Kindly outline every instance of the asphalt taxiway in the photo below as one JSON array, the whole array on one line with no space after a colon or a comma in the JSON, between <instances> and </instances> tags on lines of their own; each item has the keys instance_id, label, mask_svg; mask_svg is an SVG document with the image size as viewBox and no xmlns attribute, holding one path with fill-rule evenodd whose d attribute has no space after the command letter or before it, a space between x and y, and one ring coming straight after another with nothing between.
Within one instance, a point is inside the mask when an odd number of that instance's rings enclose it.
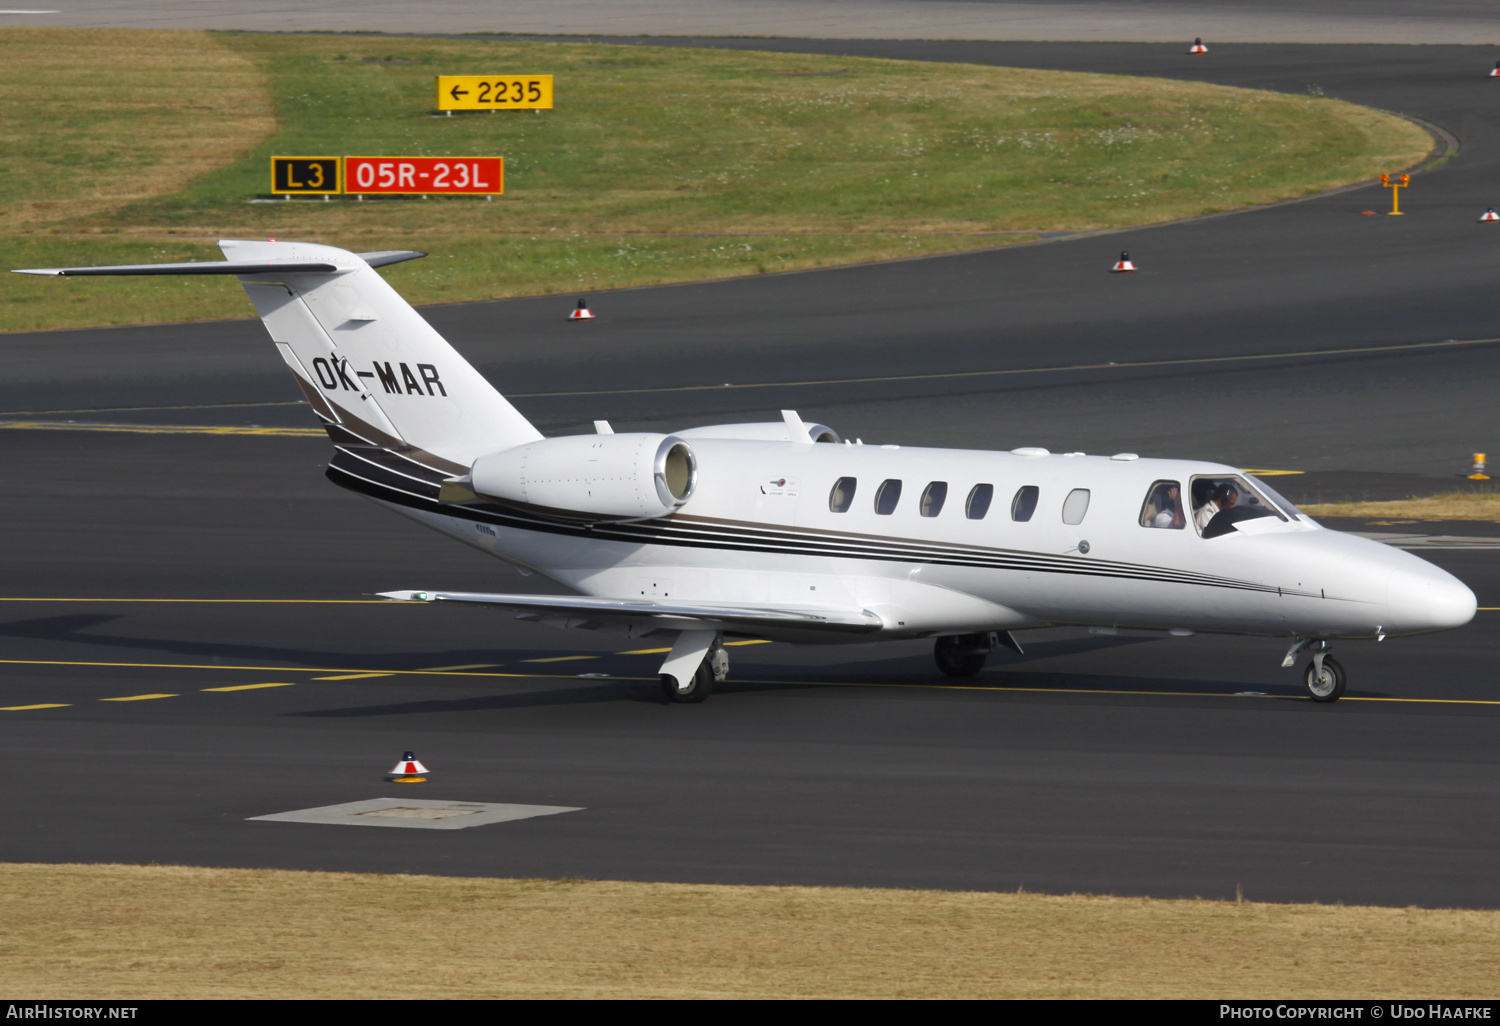
<instances>
[{"instance_id":1,"label":"asphalt taxiway","mask_svg":"<svg viewBox=\"0 0 1500 1026\"><path fill-rule=\"evenodd\" d=\"M494 875L1071 891L1496 907L1500 819L1493 619L1500 604L1500 562L1491 551L1439 547L1423 554L1471 583L1485 608L1472 626L1437 636L1340 647L1350 697L1327 708L1303 700L1274 640L1034 632L1025 658L998 655L971 688L938 677L925 644L811 651L771 645L735 648L731 682L701 708L663 705L642 645L517 623L500 614L368 602L389 588L528 589L538 585L327 484L319 471L328 454L256 322L3 336L0 423L49 423L49 430L0 428L0 520L8 529L0 607L0 738L12 763L0 860L130 861ZM1492 314L1500 228L1475 224L1500 169L1484 52L1463 47L1237 47L1198 65L1160 47L776 42L777 47L1192 77L1339 96L1424 118L1458 139L1457 156L1414 180L1403 219L1359 215L1386 199L1375 188L1202 221L960 256L591 296L599 321L567 326L557 297L428 308L428 318L550 434L608 416L622 430L771 417L783 406L870 441L1195 456L1307 473L1277 479L1285 491L1444 488L1497 436L1492 387L1500 328ZM580 807L582 811L455 831L384 830L258 821L251 817L404 793L438 799ZM434 773L407 793L380 778L403 749L415 749ZM1105 273L1120 248L1144 268L1129 278ZM78 430L68 419L134 430Z\"/></svg>"}]
</instances>

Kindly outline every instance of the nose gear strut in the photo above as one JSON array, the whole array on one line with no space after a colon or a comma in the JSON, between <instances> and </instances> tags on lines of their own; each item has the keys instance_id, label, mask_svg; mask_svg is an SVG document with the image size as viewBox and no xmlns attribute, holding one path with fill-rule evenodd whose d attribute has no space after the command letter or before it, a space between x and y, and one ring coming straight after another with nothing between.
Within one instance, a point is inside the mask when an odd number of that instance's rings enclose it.
<instances>
[{"instance_id":1,"label":"nose gear strut","mask_svg":"<svg viewBox=\"0 0 1500 1026\"><path fill-rule=\"evenodd\" d=\"M1297 654L1305 649L1314 653L1304 671L1304 684L1311 699L1316 702L1326 703L1336 701L1343 695L1347 682L1347 676L1341 664L1329 654L1329 641L1322 639L1297 638L1288 650L1281 664L1284 668L1291 668L1295 663Z\"/></svg>"}]
</instances>

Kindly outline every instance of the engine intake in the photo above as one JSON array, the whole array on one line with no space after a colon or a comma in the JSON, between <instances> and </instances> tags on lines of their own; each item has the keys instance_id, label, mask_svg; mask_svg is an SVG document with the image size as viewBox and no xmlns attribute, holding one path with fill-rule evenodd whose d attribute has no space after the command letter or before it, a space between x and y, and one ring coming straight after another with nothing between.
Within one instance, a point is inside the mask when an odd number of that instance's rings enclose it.
<instances>
[{"instance_id":1,"label":"engine intake","mask_svg":"<svg viewBox=\"0 0 1500 1026\"><path fill-rule=\"evenodd\" d=\"M679 437L654 433L629 433L556 437L481 456L472 466L469 487L476 495L511 504L528 506L557 515L595 519L646 519L670 514L692 498L697 482L697 461L691 446Z\"/></svg>"}]
</instances>

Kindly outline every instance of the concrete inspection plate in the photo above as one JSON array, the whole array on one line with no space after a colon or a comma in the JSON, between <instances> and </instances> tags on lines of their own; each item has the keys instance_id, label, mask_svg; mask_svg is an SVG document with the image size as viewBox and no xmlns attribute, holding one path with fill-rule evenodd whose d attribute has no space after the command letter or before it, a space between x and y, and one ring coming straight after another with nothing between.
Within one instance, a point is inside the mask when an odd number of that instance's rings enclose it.
<instances>
[{"instance_id":1,"label":"concrete inspection plate","mask_svg":"<svg viewBox=\"0 0 1500 1026\"><path fill-rule=\"evenodd\" d=\"M249 820L321 824L452 830L583 810L577 807L464 802L415 799L377 798L368 800L253 817Z\"/></svg>"}]
</instances>

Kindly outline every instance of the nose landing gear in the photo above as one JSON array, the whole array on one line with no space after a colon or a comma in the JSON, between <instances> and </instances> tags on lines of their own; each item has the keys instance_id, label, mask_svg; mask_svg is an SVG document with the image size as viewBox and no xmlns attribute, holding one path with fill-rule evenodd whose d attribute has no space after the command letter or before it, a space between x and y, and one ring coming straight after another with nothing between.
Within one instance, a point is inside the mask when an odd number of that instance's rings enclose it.
<instances>
[{"instance_id":1,"label":"nose landing gear","mask_svg":"<svg viewBox=\"0 0 1500 1026\"><path fill-rule=\"evenodd\" d=\"M1342 665L1329 654L1329 643L1325 640L1298 639L1288 651L1282 663L1283 667L1294 666L1296 655L1305 648L1313 652L1313 656L1305 668L1303 678L1309 697L1316 702L1327 703L1337 701L1344 693L1347 682L1347 675Z\"/></svg>"}]
</instances>

